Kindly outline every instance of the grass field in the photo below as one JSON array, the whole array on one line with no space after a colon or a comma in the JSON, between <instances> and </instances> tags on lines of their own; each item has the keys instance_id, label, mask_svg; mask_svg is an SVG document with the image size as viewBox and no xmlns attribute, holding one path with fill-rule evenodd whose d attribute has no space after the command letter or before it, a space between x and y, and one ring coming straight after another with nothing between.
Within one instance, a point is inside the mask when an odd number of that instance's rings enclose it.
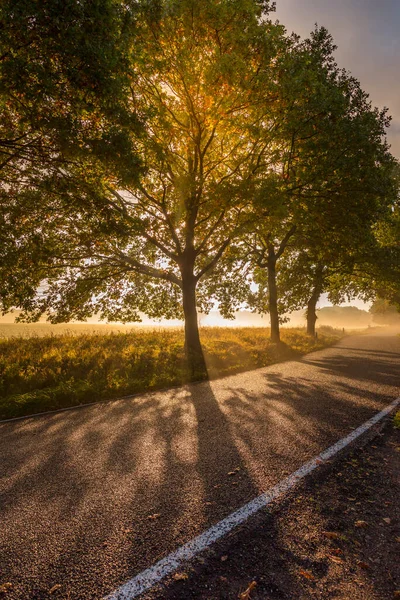
<instances>
[{"instance_id":1,"label":"grass field","mask_svg":"<svg viewBox=\"0 0 400 600\"><path fill-rule=\"evenodd\" d=\"M96 334L101 335L113 333L127 333L133 331L158 329L154 326L130 325L123 325L100 323L93 324L89 323L73 323L51 324L47 322L30 323L0 322L0 339L15 337L21 338L32 337L43 337L64 335L73 336L85 334Z\"/></svg>"},{"instance_id":2,"label":"grass field","mask_svg":"<svg viewBox=\"0 0 400 600\"><path fill-rule=\"evenodd\" d=\"M4 332L5 324L1 324L4 339L0 339L0 419L4 419L137 393L181 384L190 381L185 368L183 346L183 332L182 328L148 329L133 328L121 334L117 329L104 329L95 325L79 325L54 335L32 333L32 328L16 337L7 337ZM331 345L342 336L342 332L328 328L320 328L317 343L307 336L303 328L282 328L282 344L278 346L268 340L269 331L264 328L201 328L201 336L210 378L215 378L260 367L291 358Z\"/></svg>"}]
</instances>

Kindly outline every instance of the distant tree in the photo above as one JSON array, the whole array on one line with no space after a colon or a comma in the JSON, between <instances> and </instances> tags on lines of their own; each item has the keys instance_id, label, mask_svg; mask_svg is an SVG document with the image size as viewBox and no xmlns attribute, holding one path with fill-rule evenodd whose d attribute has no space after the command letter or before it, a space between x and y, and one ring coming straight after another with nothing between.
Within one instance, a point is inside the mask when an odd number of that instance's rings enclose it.
<instances>
[{"instance_id":1,"label":"distant tree","mask_svg":"<svg viewBox=\"0 0 400 600\"><path fill-rule=\"evenodd\" d=\"M399 272L400 256L397 250L388 247L389 236L385 236L386 247L379 246L377 235L392 213L393 202L397 196L396 163L389 159L384 170L385 184L386 193L374 203L364 206L354 215L351 202L345 204L349 210L343 213L343 221L339 229L333 227L329 221L322 223L316 231L308 230L306 237L302 236L293 243L281 262L278 277L279 287L281 291L281 305L284 312L306 308L307 330L310 336L315 336L315 326L317 318L316 307L322 293L328 294L329 299L336 304L359 297L369 301L376 296L378 288L383 293L384 286L388 295L390 290L399 289Z\"/></svg>"},{"instance_id":2,"label":"distant tree","mask_svg":"<svg viewBox=\"0 0 400 600\"><path fill-rule=\"evenodd\" d=\"M370 309L370 312L373 316L373 321L379 324L395 325L400 326L400 307L392 305L389 301L382 298L377 298L373 303Z\"/></svg>"},{"instance_id":3,"label":"distant tree","mask_svg":"<svg viewBox=\"0 0 400 600\"><path fill-rule=\"evenodd\" d=\"M349 255L345 263L346 268L338 269L334 276L330 278L328 290L330 298L333 302L337 303L357 297L371 302L380 299L391 305L400 307L400 170L398 161L392 161L386 174L385 184L387 192L385 205L370 228L366 229L359 243Z\"/></svg>"},{"instance_id":4,"label":"distant tree","mask_svg":"<svg viewBox=\"0 0 400 600\"><path fill-rule=\"evenodd\" d=\"M334 327L344 327L348 328L365 327L369 325L371 321L371 315L365 310L360 309L354 306L324 306L318 310L318 318L320 321L322 326L328 325Z\"/></svg>"}]
</instances>

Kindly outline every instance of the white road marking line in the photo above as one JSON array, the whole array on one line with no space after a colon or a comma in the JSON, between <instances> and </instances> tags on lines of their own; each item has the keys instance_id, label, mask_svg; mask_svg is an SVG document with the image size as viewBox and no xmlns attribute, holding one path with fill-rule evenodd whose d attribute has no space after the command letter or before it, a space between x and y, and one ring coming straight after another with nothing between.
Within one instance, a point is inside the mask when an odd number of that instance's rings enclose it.
<instances>
[{"instance_id":1,"label":"white road marking line","mask_svg":"<svg viewBox=\"0 0 400 600\"><path fill-rule=\"evenodd\" d=\"M294 487L303 478L335 455L345 447L380 421L400 404L400 397L399 397L369 420L320 454L312 459L279 483L228 516L192 540L188 542L158 562L153 566L145 570L124 584L114 592L107 596L104 600L132 600L150 589L168 575L174 572L185 562L193 558L230 532L236 527L244 522L251 516Z\"/></svg>"}]
</instances>

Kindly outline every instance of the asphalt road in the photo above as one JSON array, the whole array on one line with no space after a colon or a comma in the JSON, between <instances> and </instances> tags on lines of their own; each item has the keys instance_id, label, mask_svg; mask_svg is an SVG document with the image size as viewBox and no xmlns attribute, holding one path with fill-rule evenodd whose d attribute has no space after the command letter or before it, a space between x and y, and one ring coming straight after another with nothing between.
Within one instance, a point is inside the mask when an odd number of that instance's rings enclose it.
<instances>
[{"instance_id":1,"label":"asphalt road","mask_svg":"<svg viewBox=\"0 0 400 600\"><path fill-rule=\"evenodd\" d=\"M6 599L36 600L48 598L60 598L73 600L100 599L129 579L283 478L319 452L347 434L400 395L400 336L388 333L346 337L335 347L308 355L302 360L283 363L219 380L55 414L0 425L0 583L11 582Z\"/></svg>"}]
</instances>

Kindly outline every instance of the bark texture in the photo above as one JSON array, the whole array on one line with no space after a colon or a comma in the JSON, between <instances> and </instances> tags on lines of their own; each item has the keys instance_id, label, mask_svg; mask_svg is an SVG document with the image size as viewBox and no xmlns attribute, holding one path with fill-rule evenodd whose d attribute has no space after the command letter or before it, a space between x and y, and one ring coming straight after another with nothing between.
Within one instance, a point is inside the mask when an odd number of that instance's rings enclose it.
<instances>
[{"instance_id":1,"label":"bark texture","mask_svg":"<svg viewBox=\"0 0 400 600\"><path fill-rule=\"evenodd\" d=\"M280 343L280 337L279 315L278 308L278 296L276 280L276 257L272 247L268 253L267 267L268 273L268 282L269 304L269 311L271 326L271 341L275 343Z\"/></svg>"},{"instance_id":2,"label":"bark texture","mask_svg":"<svg viewBox=\"0 0 400 600\"><path fill-rule=\"evenodd\" d=\"M185 336L185 353L190 374L193 379L202 379L207 378L207 370L200 339L196 301L196 282L195 277L186 275L183 279L182 284L183 307L185 322L184 328Z\"/></svg>"},{"instance_id":3,"label":"bark texture","mask_svg":"<svg viewBox=\"0 0 400 600\"><path fill-rule=\"evenodd\" d=\"M307 322L307 334L316 339L316 323L317 319L316 310L317 303L321 295L323 288L323 265L318 265L316 269L313 288L312 293L307 304L307 310L306 314Z\"/></svg>"}]
</instances>

